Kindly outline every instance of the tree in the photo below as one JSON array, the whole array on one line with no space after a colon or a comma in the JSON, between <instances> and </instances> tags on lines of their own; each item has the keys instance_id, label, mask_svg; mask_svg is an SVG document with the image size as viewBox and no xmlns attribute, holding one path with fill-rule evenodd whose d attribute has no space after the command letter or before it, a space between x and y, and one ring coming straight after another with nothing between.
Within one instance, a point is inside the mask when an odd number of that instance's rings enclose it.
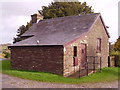
<instances>
[{"instance_id":1,"label":"tree","mask_svg":"<svg viewBox=\"0 0 120 90\"><path fill-rule=\"evenodd\" d=\"M40 9L39 12L39 13L44 16L44 19L54 18L59 17L69 16L83 14L93 13L92 6L88 6L86 2L83 3L79 2L53 2L48 6L43 6L41 11Z\"/></svg>"},{"instance_id":2,"label":"tree","mask_svg":"<svg viewBox=\"0 0 120 90\"><path fill-rule=\"evenodd\" d=\"M48 6L43 6L41 11L40 9L39 12L43 17L44 15L44 19L46 19L58 17L70 16L75 15L84 14L93 13L92 7L88 6L86 2L82 3L77 1L75 2L53 2ZM29 23L28 22L26 26L23 26L25 25L20 26L18 30L17 29L17 34L16 36L18 37L14 38L13 44L14 43L18 42L22 40L23 40L21 36L23 34L32 26L31 20Z\"/></svg>"},{"instance_id":3,"label":"tree","mask_svg":"<svg viewBox=\"0 0 120 90\"><path fill-rule=\"evenodd\" d=\"M5 50L1 53L3 53L5 58L10 58L10 52L6 50Z\"/></svg>"},{"instance_id":4,"label":"tree","mask_svg":"<svg viewBox=\"0 0 120 90\"><path fill-rule=\"evenodd\" d=\"M114 45L113 43L113 48L114 49L110 50L110 55L115 56L120 56L120 35L119 37L115 43Z\"/></svg>"},{"instance_id":5,"label":"tree","mask_svg":"<svg viewBox=\"0 0 120 90\"><path fill-rule=\"evenodd\" d=\"M17 35L16 36L18 37L14 38L13 39L13 43L19 42L19 41L23 40L21 37L21 35L25 33L32 25L32 24L31 20L28 24L28 21L26 26L24 25L20 26L18 30L17 31Z\"/></svg>"},{"instance_id":6,"label":"tree","mask_svg":"<svg viewBox=\"0 0 120 90\"><path fill-rule=\"evenodd\" d=\"M118 39L117 40L117 41L114 46L115 51L120 51L120 35Z\"/></svg>"}]
</instances>

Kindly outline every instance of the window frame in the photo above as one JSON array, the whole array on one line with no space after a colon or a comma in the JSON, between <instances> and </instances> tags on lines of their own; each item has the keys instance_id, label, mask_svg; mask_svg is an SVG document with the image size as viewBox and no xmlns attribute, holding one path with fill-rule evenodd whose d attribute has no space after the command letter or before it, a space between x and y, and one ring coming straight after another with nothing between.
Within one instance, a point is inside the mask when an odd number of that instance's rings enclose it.
<instances>
[{"instance_id":1,"label":"window frame","mask_svg":"<svg viewBox=\"0 0 120 90\"><path fill-rule=\"evenodd\" d=\"M77 57L77 46L74 46L73 51L74 55L73 53L74 57Z\"/></svg>"},{"instance_id":2,"label":"window frame","mask_svg":"<svg viewBox=\"0 0 120 90\"><path fill-rule=\"evenodd\" d=\"M78 64L78 57L73 57L73 66L77 66Z\"/></svg>"},{"instance_id":3,"label":"window frame","mask_svg":"<svg viewBox=\"0 0 120 90\"><path fill-rule=\"evenodd\" d=\"M77 51L77 46L74 46L73 49L73 66L77 66L78 64Z\"/></svg>"},{"instance_id":4,"label":"window frame","mask_svg":"<svg viewBox=\"0 0 120 90\"><path fill-rule=\"evenodd\" d=\"M96 48L96 52L99 53L101 52L101 38L97 38L97 43Z\"/></svg>"}]
</instances>

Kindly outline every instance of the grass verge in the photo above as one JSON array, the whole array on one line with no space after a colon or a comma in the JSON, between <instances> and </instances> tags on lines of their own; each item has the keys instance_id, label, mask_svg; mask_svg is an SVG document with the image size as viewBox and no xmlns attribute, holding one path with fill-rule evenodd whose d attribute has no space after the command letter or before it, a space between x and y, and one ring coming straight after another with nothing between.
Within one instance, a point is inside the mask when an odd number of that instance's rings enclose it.
<instances>
[{"instance_id":1,"label":"grass verge","mask_svg":"<svg viewBox=\"0 0 120 90\"><path fill-rule=\"evenodd\" d=\"M90 82L88 83L104 82L109 82L113 81L118 80L118 69L120 69L120 67L115 67L103 68L101 73L99 72L95 73L85 77L83 77L76 79L66 78L55 74L40 72L29 71L13 70L10 69L10 60L2 60L4 61L0 61L1 64L0 65L2 65L2 69L0 71L5 74L11 75L17 77L25 79L40 81L47 82L61 83L76 84L82 83L86 83ZM120 77L120 72L119 75Z\"/></svg>"}]
</instances>

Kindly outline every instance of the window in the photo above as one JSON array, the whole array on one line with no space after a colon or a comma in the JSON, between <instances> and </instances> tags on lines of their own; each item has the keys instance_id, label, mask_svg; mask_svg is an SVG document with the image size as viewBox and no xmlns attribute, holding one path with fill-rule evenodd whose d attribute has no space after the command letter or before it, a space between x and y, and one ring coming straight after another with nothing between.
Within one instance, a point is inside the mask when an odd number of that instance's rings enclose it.
<instances>
[{"instance_id":1,"label":"window","mask_svg":"<svg viewBox=\"0 0 120 90\"><path fill-rule=\"evenodd\" d=\"M97 52L101 52L101 38L97 38Z\"/></svg>"},{"instance_id":2,"label":"window","mask_svg":"<svg viewBox=\"0 0 120 90\"><path fill-rule=\"evenodd\" d=\"M77 51L77 46L74 46L74 50L73 53L74 51L73 62L73 66L77 66L78 64Z\"/></svg>"},{"instance_id":3,"label":"window","mask_svg":"<svg viewBox=\"0 0 120 90\"><path fill-rule=\"evenodd\" d=\"M73 57L73 66L77 66L78 64L78 57Z\"/></svg>"},{"instance_id":4,"label":"window","mask_svg":"<svg viewBox=\"0 0 120 90\"><path fill-rule=\"evenodd\" d=\"M77 57L77 46L74 46L74 57Z\"/></svg>"}]
</instances>

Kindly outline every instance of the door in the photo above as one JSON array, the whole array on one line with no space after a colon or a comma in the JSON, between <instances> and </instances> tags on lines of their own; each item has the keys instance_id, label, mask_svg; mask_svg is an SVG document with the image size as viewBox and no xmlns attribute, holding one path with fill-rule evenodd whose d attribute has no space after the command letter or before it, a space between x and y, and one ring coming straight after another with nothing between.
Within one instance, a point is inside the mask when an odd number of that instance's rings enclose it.
<instances>
[{"instance_id":1,"label":"door","mask_svg":"<svg viewBox=\"0 0 120 90\"><path fill-rule=\"evenodd\" d=\"M86 44L81 44L81 66L83 67L87 66L85 64L87 60L86 56L87 52L86 51L87 47Z\"/></svg>"}]
</instances>

